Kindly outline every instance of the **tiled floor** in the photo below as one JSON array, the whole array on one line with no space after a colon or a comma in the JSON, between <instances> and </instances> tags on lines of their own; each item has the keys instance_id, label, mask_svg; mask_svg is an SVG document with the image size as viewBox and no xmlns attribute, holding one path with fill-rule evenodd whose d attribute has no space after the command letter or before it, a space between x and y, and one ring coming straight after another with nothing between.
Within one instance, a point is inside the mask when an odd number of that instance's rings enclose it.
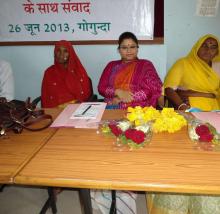
<instances>
[{"instance_id":1,"label":"tiled floor","mask_svg":"<svg viewBox=\"0 0 220 214\"><path fill-rule=\"evenodd\" d=\"M43 205L47 198L47 190L43 188L37 188L18 186L6 186L2 192L0 192L0 214L38 214ZM62 191L58 196L57 202L58 214L81 214L80 201L79 203L78 192L74 190L67 190ZM145 194L139 194L137 200L137 208L138 214L147 214L146 207ZM100 211L93 211L93 214L100 214ZM47 214L52 214L51 210L48 210Z\"/></svg>"}]
</instances>

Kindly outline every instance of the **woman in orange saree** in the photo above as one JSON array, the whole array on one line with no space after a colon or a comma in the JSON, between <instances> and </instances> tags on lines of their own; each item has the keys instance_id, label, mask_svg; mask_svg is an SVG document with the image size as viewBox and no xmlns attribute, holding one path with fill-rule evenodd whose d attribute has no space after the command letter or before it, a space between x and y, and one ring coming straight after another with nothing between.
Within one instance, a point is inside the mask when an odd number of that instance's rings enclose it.
<instances>
[{"instance_id":1,"label":"woman in orange saree","mask_svg":"<svg viewBox=\"0 0 220 214\"><path fill-rule=\"evenodd\" d=\"M135 35L126 32L119 37L119 43L118 50L121 56L121 60L113 61L108 64L104 70L100 79L98 86L98 92L102 95L109 106L113 106L117 108L125 109L130 106L132 107L139 106L151 106L156 107L158 99L161 95L162 83L152 63L148 60L142 59L138 59L137 55L138 53L138 41Z\"/></svg>"},{"instance_id":2,"label":"woman in orange saree","mask_svg":"<svg viewBox=\"0 0 220 214\"><path fill-rule=\"evenodd\" d=\"M152 106L156 107L157 101L161 94L162 87L162 83L153 65L150 61L137 58L138 48L138 41L135 35L130 32L124 32L119 38L118 45L119 43L118 50L122 60L113 61L108 64L104 70L99 82L98 89L99 93L104 97L108 105L107 108L116 108L125 109L129 106ZM116 205L117 213L130 214L137 214L136 201L137 194L130 191L116 191ZM110 190L92 190L91 195L94 209L100 210L102 214L108 214L110 210L112 199Z\"/></svg>"}]
</instances>

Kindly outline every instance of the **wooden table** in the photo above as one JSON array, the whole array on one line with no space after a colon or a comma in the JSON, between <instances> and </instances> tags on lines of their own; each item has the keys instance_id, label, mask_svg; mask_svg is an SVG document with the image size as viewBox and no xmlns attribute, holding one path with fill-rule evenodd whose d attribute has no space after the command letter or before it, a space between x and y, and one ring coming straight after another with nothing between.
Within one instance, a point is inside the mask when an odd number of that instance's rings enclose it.
<instances>
[{"instance_id":1,"label":"wooden table","mask_svg":"<svg viewBox=\"0 0 220 214\"><path fill-rule=\"evenodd\" d=\"M60 128L48 142L29 162L18 174L15 178L15 183L20 184L70 187L87 188L127 190L167 192L210 194L220 194L220 153L195 149L194 144L189 140L186 127L180 131L173 134L164 133L154 134L151 144L142 149L130 151L126 150L120 151L120 149L113 144L114 138L96 134L96 130L88 129ZM115 118L119 118L123 116L123 111L109 110L104 113L104 119Z\"/></svg>"},{"instance_id":2,"label":"wooden table","mask_svg":"<svg viewBox=\"0 0 220 214\"><path fill-rule=\"evenodd\" d=\"M5 184L12 184L14 177L18 172L40 149L57 130L53 128L48 128L38 132L32 132L24 130L21 134L14 134L12 131L7 133L7 136L0 138L0 183ZM46 112L50 114L55 118L61 110L56 109L46 110Z\"/></svg>"}]
</instances>

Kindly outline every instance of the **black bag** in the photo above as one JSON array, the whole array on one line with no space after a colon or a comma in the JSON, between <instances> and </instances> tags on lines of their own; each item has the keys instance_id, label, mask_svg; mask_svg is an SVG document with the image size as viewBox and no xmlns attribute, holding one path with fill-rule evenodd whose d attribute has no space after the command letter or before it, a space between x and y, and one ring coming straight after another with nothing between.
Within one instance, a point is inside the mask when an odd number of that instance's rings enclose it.
<instances>
[{"instance_id":1,"label":"black bag","mask_svg":"<svg viewBox=\"0 0 220 214\"><path fill-rule=\"evenodd\" d=\"M9 102L4 98L0 98L0 136L5 135L6 132L12 130L16 133L21 133L23 129L23 128L32 131L39 131L44 129L50 126L52 122L52 116L44 113L44 110L35 110L36 106L36 104L31 103L29 97L26 101L14 100L13 100ZM43 127L37 128L39 127L35 128L28 127L31 125L39 122L43 120L47 120L47 123L42 126Z\"/></svg>"}]
</instances>

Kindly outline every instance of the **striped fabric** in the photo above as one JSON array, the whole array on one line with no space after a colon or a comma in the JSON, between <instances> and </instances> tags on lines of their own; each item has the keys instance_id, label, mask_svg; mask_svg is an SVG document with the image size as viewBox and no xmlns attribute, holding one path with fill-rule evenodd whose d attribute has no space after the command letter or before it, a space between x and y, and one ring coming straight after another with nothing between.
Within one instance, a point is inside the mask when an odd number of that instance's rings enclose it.
<instances>
[{"instance_id":1,"label":"striped fabric","mask_svg":"<svg viewBox=\"0 0 220 214\"><path fill-rule=\"evenodd\" d=\"M135 214L137 213L136 208L136 202L137 194L133 192L127 191L117 191L116 194L116 204L117 214ZM112 200L111 191L103 190L91 190L91 194L92 204L93 209L100 210L102 214L109 214L110 209Z\"/></svg>"}]
</instances>

